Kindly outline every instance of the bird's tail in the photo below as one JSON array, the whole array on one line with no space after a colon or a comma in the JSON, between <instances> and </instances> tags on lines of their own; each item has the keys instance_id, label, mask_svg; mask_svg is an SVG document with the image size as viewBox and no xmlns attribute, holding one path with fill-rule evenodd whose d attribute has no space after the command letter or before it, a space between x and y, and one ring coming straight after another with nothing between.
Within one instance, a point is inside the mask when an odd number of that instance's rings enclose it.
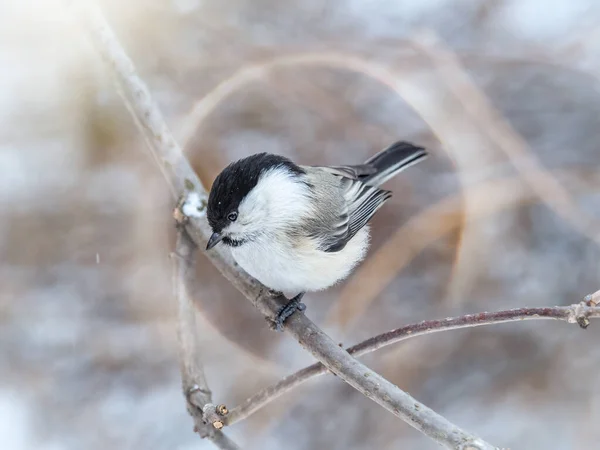
<instances>
[{"instance_id":1,"label":"bird's tail","mask_svg":"<svg viewBox=\"0 0 600 450\"><path fill-rule=\"evenodd\" d=\"M406 168L415 164L427 157L427 153L423 147L417 146L405 141L400 141L391 145L368 160L365 164L373 167L377 170L372 174L360 179L365 184L376 187L381 185Z\"/></svg>"}]
</instances>

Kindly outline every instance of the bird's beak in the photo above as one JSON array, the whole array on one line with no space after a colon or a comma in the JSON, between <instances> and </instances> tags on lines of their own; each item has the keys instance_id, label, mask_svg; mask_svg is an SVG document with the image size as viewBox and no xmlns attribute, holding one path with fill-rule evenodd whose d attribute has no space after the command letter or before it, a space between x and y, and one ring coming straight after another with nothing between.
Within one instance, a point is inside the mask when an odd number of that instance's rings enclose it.
<instances>
[{"instance_id":1,"label":"bird's beak","mask_svg":"<svg viewBox=\"0 0 600 450\"><path fill-rule=\"evenodd\" d=\"M219 243L223 238L223 237L220 233L214 232L211 236L207 243L206 250L210 250L211 249Z\"/></svg>"}]
</instances>

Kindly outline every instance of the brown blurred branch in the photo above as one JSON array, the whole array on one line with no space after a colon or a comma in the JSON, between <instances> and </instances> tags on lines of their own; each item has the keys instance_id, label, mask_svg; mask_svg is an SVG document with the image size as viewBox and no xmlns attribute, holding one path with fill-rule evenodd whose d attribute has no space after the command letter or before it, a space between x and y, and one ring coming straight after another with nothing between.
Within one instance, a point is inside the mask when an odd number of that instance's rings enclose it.
<instances>
[{"instance_id":1,"label":"brown blurred branch","mask_svg":"<svg viewBox=\"0 0 600 450\"><path fill-rule=\"evenodd\" d=\"M83 26L89 33L98 51L113 71L128 107L142 129L155 159L169 183L174 194L182 197L176 216L179 222L184 225L195 244L203 248L211 234L205 216L206 192L165 123L146 86L136 73L132 62L123 50L114 34L95 5L84 0L73 2L78 6L79 18ZM457 427L446 419L420 403L393 384L359 362L342 349L303 314L295 314L286 321L285 330L329 369L356 389L437 442L449 448L462 449L493 449L491 445ZM213 251L206 254L220 271L268 318L275 318L283 299L271 296L266 288L239 269L225 249Z\"/></svg>"},{"instance_id":2,"label":"brown blurred branch","mask_svg":"<svg viewBox=\"0 0 600 450\"><path fill-rule=\"evenodd\" d=\"M142 129L145 140L152 149L151 154L169 185L173 196L176 197L186 189L191 190L192 183L199 184L198 179L186 158L183 157L181 149L175 140L160 111L153 99L146 85L136 72L133 63L124 50L113 31L103 17L102 13L92 0L65 0L68 5L75 9L76 19L91 39L96 49L104 61L112 70L120 94L138 126Z\"/></svg>"},{"instance_id":3,"label":"brown blurred branch","mask_svg":"<svg viewBox=\"0 0 600 450\"><path fill-rule=\"evenodd\" d=\"M503 323L528 320L540 320L549 319L565 321L569 323L576 323L585 329L589 324L589 319L600 318L600 307L595 307L600 301L600 290L594 294L587 295L585 299L586 303L575 304L564 307L523 308L494 312L485 312L438 320L428 320L395 329L368 339L347 349L348 353L354 356L360 356L404 340L415 337L438 332ZM328 372L327 368L320 363L316 363L284 378L275 384L258 392L236 407L229 412L222 423L230 426L246 418L272 401L310 379Z\"/></svg>"},{"instance_id":4,"label":"brown blurred branch","mask_svg":"<svg viewBox=\"0 0 600 450\"><path fill-rule=\"evenodd\" d=\"M201 437L210 439L219 448L223 450L236 450L240 448L219 430L218 416L210 417L210 421L205 420L204 407L211 404L211 393L206 380L201 359L200 339L198 333L195 308L187 290L188 282L193 273L195 261L196 247L183 229L179 234L173 259L174 272L173 277L174 294L178 305L178 332L181 374L183 391L187 398L188 411L194 420L194 429Z\"/></svg>"},{"instance_id":5,"label":"brown blurred branch","mask_svg":"<svg viewBox=\"0 0 600 450\"><path fill-rule=\"evenodd\" d=\"M556 213L580 233L599 243L598 224L595 218L587 214L580 208L560 182L547 171L531 151L527 142L513 128L510 124L493 106L485 95L471 78L456 54L444 46L433 30L425 30L414 42L415 48L430 59L439 75L439 79L444 82L462 104L474 123L487 134L493 143L506 154L511 162L541 199Z\"/></svg>"}]
</instances>

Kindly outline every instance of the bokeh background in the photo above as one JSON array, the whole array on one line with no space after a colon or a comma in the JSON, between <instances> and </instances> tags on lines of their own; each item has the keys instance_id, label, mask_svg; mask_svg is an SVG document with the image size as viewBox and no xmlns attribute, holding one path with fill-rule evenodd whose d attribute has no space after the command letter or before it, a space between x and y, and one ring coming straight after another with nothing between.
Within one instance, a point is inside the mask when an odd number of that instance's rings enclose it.
<instances>
[{"instance_id":1,"label":"bokeh background","mask_svg":"<svg viewBox=\"0 0 600 450\"><path fill-rule=\"evenodd\" d=\"M600 288L600 142L600 3L593 0L379 0L282 1L106 0L99 3L207 187L228 161L263 150L283 154L306 164L358 163L398 138L426 145L432 156L388 184L395 194L373 221L372 251L350 280L329 291L307 296L308 315L336 339L348 345L386 330L419 320L523 306L567 305ZM4 450L121 449L212 449L194 434L181 394L169 256L173 243L172 199L105 67L61 0L3 0L0 7L0 445ZM450 420L500 446L513 449L595 449L600 444L600 328L594 324L585 332L563 322L527 322L438 334L407 341L365 357L369 365ZM435 449L431 442L333 376L310 382L226 431L245 449ZM313 361L290 337L271 332L257 311L200 256L193 296L199 308L206 370L215 402L234 406L259 389Z\"/></svg>"}]
</instances>

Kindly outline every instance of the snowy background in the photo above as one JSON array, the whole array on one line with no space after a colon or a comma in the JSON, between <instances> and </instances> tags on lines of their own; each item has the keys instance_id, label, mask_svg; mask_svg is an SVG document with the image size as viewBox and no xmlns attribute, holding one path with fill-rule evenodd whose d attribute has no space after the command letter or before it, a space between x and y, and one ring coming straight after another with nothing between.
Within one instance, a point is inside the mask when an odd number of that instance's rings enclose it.
<instances>
[{"instance_id":1,"label":"snowy background","mask_svg":"<svg viewBox=\"0 0 600 450\"><path fill-rule=\"evenodd\" d=\"M395 194L373 221L373 245L367 260L344 285L307 297L308 315L335 339L349 345L375 334L412 322L486 310L571 304L599 288L600 238L600 3L590 0L355 0L307 1L104 0L101 6L207 187L227 161L259 151L279 152L306 164L357 163L397 139L409 139L430 148L431 157L388 184ZM169 255L174 237L169 192L105 69L61 1L6 0L0 4L0 446L5 450L212 449L193 433L180 390ZM599 323L584 331L561 322L528 322L432 335L390 347L364 358L370 366L455 423L497 445L514 449L594 449L600 441ZM226 431L245 449L435 449L430 441L331 375L308 383ZM201 256L195 296L200 312L207 375L215 401L232 407L256 391L313 361L289 337L271 332L259 314Z\"/></svg>"}]
</instances>

